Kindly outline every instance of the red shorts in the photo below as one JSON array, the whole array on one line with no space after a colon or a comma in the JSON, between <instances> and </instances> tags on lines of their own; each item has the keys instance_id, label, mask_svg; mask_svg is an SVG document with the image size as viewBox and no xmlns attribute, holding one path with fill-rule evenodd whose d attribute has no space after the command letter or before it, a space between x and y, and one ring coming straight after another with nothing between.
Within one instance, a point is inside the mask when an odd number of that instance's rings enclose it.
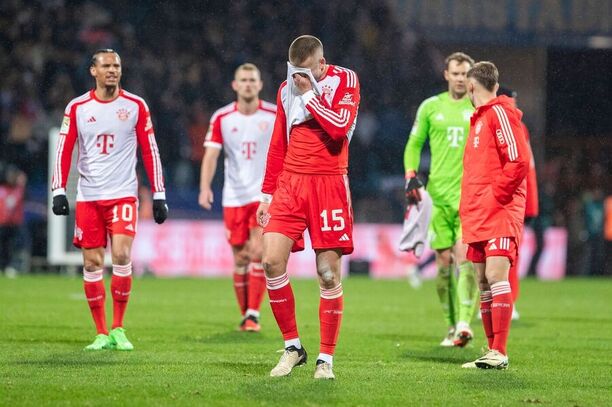
<instances>
[{"instance_id":1,"label":"red shorts","mask_svg":"<svg viewBox=\"0 0 612 407\"><path fill-rule=\"evenodd\" d=\"M283 171L278 178L278 186L269 209L270 219L264 229L264 233L271 232L280 233L296 241L292 251L304 250L303 231L308 228L313 249L341 249L343 254L349 254L353 252L352 232L353 228L353 215L347 175L317 175L297 174Z\"/></svg>"},{"instance_id":2,"label":"red shorts","mask_svg":"<svg viewBox=\"0 0 612 407\"><path fill-rule=\"evenodd\" d=\"M475 242L469 244L466 257L469 260L475 263L484 263L487 257L496 256L500 256L507 257L512 266L515 262L518 254L516 242L514 237L506 237L502 238L496 238L486 241Z\"/></svg>"},{"instance_id":3,"label":"red shorts","mask_svg":"<svg viewBox=\"0 0 612 407\"><path fill-rule=\"evenodd\" d=\"M232 246L244 245L248 241L250 234L250 230L258 226L256 214L259 202L255 202L239 207L224 207L223 210L224 223L225 223L227 239Z\"/></svg>"},{"instance_id":4,"label":"red shorts","mask_svg":"<svg viewBox=\"0 0 612 407\"><path fill-rule=\"evenodd\" d=\"M112 236L116 234L126 235L134 237L136 232L137 218L137 209L138 203L137 199L133 197L108 200L90 201L79 201L76 203L75 226L73 244L78 248L91 248L106 247L108 235Z\"/></svg>"}]
</instances>

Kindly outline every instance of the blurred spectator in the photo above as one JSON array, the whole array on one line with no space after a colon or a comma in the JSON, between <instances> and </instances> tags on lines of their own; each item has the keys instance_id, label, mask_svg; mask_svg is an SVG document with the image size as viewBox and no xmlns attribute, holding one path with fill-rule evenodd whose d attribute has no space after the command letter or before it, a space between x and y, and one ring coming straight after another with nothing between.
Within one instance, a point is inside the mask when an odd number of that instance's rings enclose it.
<instances>
[{"instance_id":1,"label":"blurred spectator","mask_svg":"<svg viewBox=\"0 0 612 407\"><path fill-rule=\"evenodd\" d=\"M25 174L12 165L0 162L0 270L3 270L7 277L15 277L19 271L24 271L23 257L25 240L23 235L24 231L24 198L25 194L26 178Z\"/></svg>"}]
</instances>

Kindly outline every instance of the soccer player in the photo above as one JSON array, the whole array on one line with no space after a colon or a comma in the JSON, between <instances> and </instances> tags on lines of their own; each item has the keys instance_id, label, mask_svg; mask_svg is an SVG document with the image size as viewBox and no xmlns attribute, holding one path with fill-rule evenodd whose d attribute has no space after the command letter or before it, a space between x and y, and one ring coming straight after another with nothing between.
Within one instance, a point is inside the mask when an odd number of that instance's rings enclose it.
<instances>
[{"instance_id":1,"label":"soccer player","mask_svg":"<svg viewBox=\"0 0 612 407\"><path fill-rule=\"evenodd\" d=\"M430 228L431 236L431 246L435 251L437 270L437 290L447 328L447 334L439 345L444 346L465 346L474 337L470 325L476 310L477 296L477 283L472 263L465 258L467 247L461 241L461 227L458 210L459 206L461 179L463 171L463 154L469 128L469 121L474 109L466 93L466 74L474 62L470 56L460 52L456 52L446 57L444 77L448 83L448 91L442 93L425 100L419 107L405 150L404 159L406 182L406 194L409 201L420 200L418 189L422 184L416 175L419 168L421 150L428 137L431 150L431 165L427 189L433 201L433 210ZM459 269L458 282L455 276L455 267Z\"/></svg>"},{"instance_id":2,"label":"soccer player","mask_svg":"<svg viewBox=\"0 0 612 407\"><path fill-rule=\"evenodd\" d=\"M516 264L519 241L522 234L525 212L526 178L529 168L530 152L521 123L522 113L514 107L511 99L506 96L497 96L499 74L494 64L485 61L475 64L468 73L468 95L477 109L471 119L471 125L464 156L464 174L461 187L460 213L462 225L463 241L468 244L467 258L474 263L480 287L480 306L484 331L488 340L489 351L476 361L463 364L467 369L472 367L505 369L509 365L506 348L513 306L511 290L508 277L510 267Z\"/></svg>"},{"instance_id":3,"label":"soccer player","mask_svg":"<svg viewBox=\"0 0 612 407\"><path fill-rule=\"evenodd\" d=\"M247 63L237 67L232 87L237 95L237 101L231 103L218 110L213 114L204 145L206 149L201 168L199 204L206 209L211 210L214 197L211 187L221 149L225 149L225 176L222 201L227 237L232 249L234 260L234 288L242 316L240 330L259 332L260 307L266 288L264 272L261 264L262 246L262 228L258 225L256 216L268 149L276 115L276 105L258 99L263 86L258 68L254 64Z\"/></svg>"},{"instance_id":4,"label":"soccer player","mask_svg":"<svg viewBox=\"0 0 612 407\"><path fill-rule=\"evenodd\" d=\"M348 163L348 146L354 131L360 98L358 77L353 71L326 63L321 41L312 35L304 35L294 39L289 48L288 77L279 88L277 99L277 114L267 160L266 171L262 188L262 201L257 212L259 220L264 227L263 244L263 262L271 307L284 339L285 351L277 365L270 371L271 376L288 376L294 367L306 363L307 355L299 336L296 322L294 296L286 269L290 252L304 250L303 233L307 228L316 256L316 266L320 288L319 318L320 322L320 349L314 375L315 379L335 379L332 366L343 310L343 291L341 281L341 256L353 252L352 230L353 218L347 173Z\"/></svg>"},{"instance_id":5,"label":"soccer player","mask_svg":"<svg viewBox=\"0 0 612 407\"><path fill-rule=\"evenodd\" d=\"M143 99L122 89L120 85L122 69L120 56L112 48L95 51L91 59L90 72L96 83L95 88L74 99L67 105L59 136L52 182L54 215L69 215L69 205L65 190L71 165L71 161L74 144L78 140L79 152L77 166L80 175L77 186L75 225L73 244L82 250L84 262L84 291L97 331L96 339L84 349L89 350L113 349L130 351L134 347L127 338L123 326L123 321L132 285L131 249L137 226L137 192L138 184L136 174L137 146L140 147L145 169L148 175L153 193L153 212L155 221L160 224L166 220L168 210L165 199L165 191L161 163L148 107ZM103 270L105 249L109 235L111 243L112 268L111 293L113 300L113 316L112 329L109 335L105 314L105 300L106 294L103 278Z\"/></svg>"},{"instance_id":6,"label":"soccer player","mask_svg":"<svg viewBox=\"0 0 612 407\"><path fill-rule=\"evenodd\" d=\"M539 203L538 196L537 179L534 155L531 148L529 130L522 120L521 125L528 144L530 160L529 171L526 180L526 198L525 223L530 224L528 223L539 215ZM511 287L513 304L512 320L518 320L520 316L517 310L516 303L518 299L520 287L520 277L518 273L518 261L509 269L509 282ZM502 87L497 91L497 96L504 95L509 97L515 109L517 106L517 92L507 88ZM535 254L533 261L537 261ZM536 233L536 243L538 238Z\"/></svg>"}]
</instances>

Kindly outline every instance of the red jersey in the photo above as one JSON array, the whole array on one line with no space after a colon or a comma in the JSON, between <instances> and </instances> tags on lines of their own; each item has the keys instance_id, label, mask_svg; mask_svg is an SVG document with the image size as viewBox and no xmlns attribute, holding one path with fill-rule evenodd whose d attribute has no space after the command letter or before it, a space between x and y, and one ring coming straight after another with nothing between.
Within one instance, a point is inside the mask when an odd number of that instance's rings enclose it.
<instances>
[{"instance_id":1,"label":"red jersey","mask_svg":"<svg viewBox=\"0 0 612 407\"><path fill-rule=\"evenodd\" d=\"M525 213L526 177L529 169L530 151L521 123L522 112L512 106L512 102L507 96L500 96L475 110L471 120L470 131L466 145L463 162L464 170L462 181L460 209L463 239L464 243L473 243L500 237L514 237L517 241L521 237Z\"/></svg>"},{"instance_id":2,"label":"red jersey","mask_svg":"<svg viewBox=\"0 0 612 407\"><path fill-rule=\"evenodd\" d=\"M527 140L529 148L530 161L526 184L526 204L525 217L530 218L537 217L539 213L539 204L537 180L535 162L532 149L531 150L529 131L523 122L521 122L523 130Z\"/></svg>"},{"instance_id":3,"label":"red jersey","mask_svg":"<svg viewBox=\"0 0 612 407\"><path fill-rule=\"evenodd\" d=\"M276 189L278 176L283 169L293 173L326 175L347 174L348 166L348 146L354 130L360 99L360 89L357 76L353 71L337 66L329 65L326 73L318 82L318 86L321 90L320 96L311 91L293 98L293 106L288 106L288 89L286 81L281 84L277 96L277 109L275 122L267 158L266 170L262 190L263 194L273 194ZM287 112L290 112L291 131L287 137Z\"/></svg>"},{"instance_id":4,"label":"red jersey","mask_svg":"<svg viewBox=\"0 0 612 407\"><path fill-rule=\"evenodd\" d=\"M120 90L117 98L106 102L98 99L92 90L72 100L66 108L58 140L52 183L53 195L64 194L71 165L72 152L77 139L79 152L77 166L80 175L77 187L77 201L90 201L137 197L137 188L138 184L136 174L137 146L140 146L144 166L149 178L155 199L165 199L165 190L161 162L148 107L143 99L124 90Z\"/></svg>"}]
</instances>

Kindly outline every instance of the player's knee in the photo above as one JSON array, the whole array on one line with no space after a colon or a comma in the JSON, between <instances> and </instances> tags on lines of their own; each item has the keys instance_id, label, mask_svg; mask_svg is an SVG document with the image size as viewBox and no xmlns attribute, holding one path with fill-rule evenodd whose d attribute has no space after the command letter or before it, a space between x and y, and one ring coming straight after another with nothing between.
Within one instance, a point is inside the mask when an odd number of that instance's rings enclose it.
<instances>
[{"instance_id":1,"label":"player's knee","mask_svg":"<svg viewBox=\"0 0 612 407\"><path fill-rule=\"evenodd\" d=\"M277 277L281 275L285 272L286 263L279 258L272 256L266 255L262 260L262 266L264 270L267 277L272 278Z\"/></svg>"},{"instance_id":2,"label":"player's knee","mask_svg":"<svg viewBox=\"0 0 612 407\"><path fill-rule=\"evenodd\" d=\"M86 259L84 263L84 270L87 272L91 273L101 271L103 268L103 261L95 259Z\"/></svg>"},{"instance_id":3,"label":"player's knee","mask_svg":"<svg viewBox=\"0 0 612 407\"><path fill-rule=\"evenodd\" d=\"M130 257L129 251L117 251L119 252L114 252L112 258L113 264L120 265L125 265L131 262Z\"/></svg>"},{"instance_id":4,"label":"player's knee","mask_svg":"<svg viewBox=\"0 0 612 407\"><path fill-rule=\"evenodd\" d=\"M336 287L339 282L339 279L329 265L323 265L318 267L317 272L320 278L320 282L322 287L327 289Z\"/></svg>"}]
</instances>

